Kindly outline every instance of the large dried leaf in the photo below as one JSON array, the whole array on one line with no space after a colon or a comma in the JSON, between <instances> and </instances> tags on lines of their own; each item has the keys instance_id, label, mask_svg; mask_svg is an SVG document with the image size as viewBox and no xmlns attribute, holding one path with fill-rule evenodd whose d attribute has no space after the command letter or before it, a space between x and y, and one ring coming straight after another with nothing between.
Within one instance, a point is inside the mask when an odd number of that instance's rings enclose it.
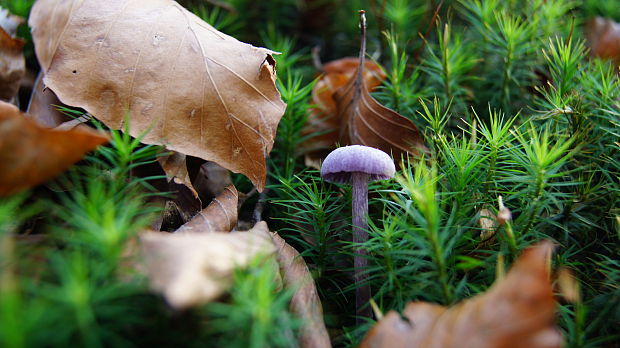
<instances>
[{"instance_id":1,"label":"large dried leaf","mask_svg":"<svg viewBox=\"0 0 620 348\"><path fill-rule=\"evenodd\" d=\"M193 219L178 229L175 233L198 232L202 233L215 232L227 232L232 230L237 224L238 212L238 192L234 185L230 185L219 195L213 199L211 203L203 210L193 217Z\"/></svg>"},{"instance_id":2,"label":"large dried leaf","mask_svg":"<svg viewBox=\"0 0 620 348\"><path fill-rule=\"evenodd\" d=\"M398 313L391 311L372 328L359 347L365 348L376 348L385 347L395 348L406 347L445 348L456 347L497 348L543 348L560 347L562 343L561 335L554 326L555 312L555 305L548 267L553 246L551 242L543 242L523 252L505 278L497 282L486 292L449 308L424 302L410 302L402 314L407 320L402 319Z\"/></svg>"},{"instance_id":3,"label":"large dried leaf","mask_svg":"<svg viewBox=\"0 0 620 348\"><path fill-rule=\"evenodd\" d=\"M277 233L272 233L271 236L277 249L276 254L277 259L280 266L282 278L286 287L296 290L291 300L291 308L294 313L303 320L303 324L300 335L300 346L303 348L324 348L331 347L331 343L323 319L323 312L321 303L312 277L304 260L298 252L284 241Z\"/></svg>"},{"instance_id":4,"label":"large dried leaf","mask_svg":"<svg viewBox=\"0 0 620 348\"><path fill-rule=\"evenodd\" d=\"M272 148L277 126L285 107L275 86L275 63L270 50L251 46L219 32L172 0L39 0L33 8L30 19L37 56L45 73L45 84L55 92L63 103L83 108L111 128L121 129L126 113L130 114L132 136L150 130L143 141L152 144L165 144L170 150L216 162L226 168L247 175L260 191L264 187L266 171L265 158Z\"/></svg>"},{"instance_id":5,"label":"large dried leaf","mask_svg":"<svg viewBox=\"0 0 620 348\"><path fill-rule=\"evenodd\" d=\"M265 222L259 222L249 231L225 233L209 233L193 232L181 233L147 232L141 234L140 239L145 271L149 278L150 285L154 292L162 293L166 300L173 308L182 309L203 304L214 300L229 288L232 283L234 269L246 267L256 257L273 255L275 248L271 240L267 226Z\"/></svg>"},{"instance_id":6,"label":"large dried leaf","mask_svg":"<svg viewBox=\"0 0 620 348\"><path fill-rule=\"evenodd\" d=\"M303 135L316 134L302 145L302 152L308 152L322 150L332 150L340 140L340 128L341 120L338 113L338 107L333 97L335 91L346 85L356 72L359 64L359 58L347 57L326 63L323 67L323 74L313 87L312 96L313 107L310 111L308 122L303 131ZM365 61L365 65L363 76L367 87L370 93L385 80L385 73L379 65L371 61Z\"/></svg>"},{"instance_id":7,"label":"large dried leaf","mask_svg":"<svg viewBox=\"0 0 620 348\"><path fill-rule=\"evenodd\" d=\"M344 145L357 144L369 146L380 149L400 160L401 156L409 154L419 154L426 151L421 134L412 121L390 109L386 108L378 102L369 94L364 77L365 57L365 34L366 28L365 17L362 12L361 16L362 42L358 67L354 77L350 79L346 85L334 92L334 99L338 107L338 113L341 121L340 130L340 144Z\"/></svg>"},{"instance_id":8,"label":"large dried leaf","mask_svg":"<svg viewBox=\"0 0 620 348\"><path fill-rule=\"evenodd\" d=\"M6 196L37 185L57 175L79 160L88 152L109 140L107 136L86 127L67 131L61 131L44 128L27 118L13 105L0 101L0 196Z\"/></svg>"},{"instance_id":9,"label":"large dried leaf","mask_svg":"<svg viewBox=\"0 0 620 348\"><path fill-rule=\"evenodd\" d=\"M58 110L55 105L60 105L62 104L56 95L48 88L46 88L43 82L43 75L40 71L36 78L27 110L27 116L33 119L42 125L52 128L57 127L67 122L71 122L73 119Z\"/></svg>"},{"instance_id":10,"label":"large dried leaf","mask_svg":"<svg viewBox=\"0 0 620 348\"><path fill-rule=\"evenodd\" d=\"M25 59L23 55L23 48L25 44L23 40L13 37L3 29L0 26L0 100L11 101L15 96L19 90L20 82L25 73Z\"/></svg>"}]
</instances>

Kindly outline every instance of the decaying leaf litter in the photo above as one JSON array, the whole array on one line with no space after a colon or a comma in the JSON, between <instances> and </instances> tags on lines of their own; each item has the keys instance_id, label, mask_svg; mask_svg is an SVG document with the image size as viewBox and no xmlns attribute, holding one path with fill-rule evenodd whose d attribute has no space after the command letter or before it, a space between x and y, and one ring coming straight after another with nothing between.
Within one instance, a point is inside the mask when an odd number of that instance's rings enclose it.
<instances>
[{"instance_id":1,"label":"decaying leaf litter","mask_svg":"<svg viewBox=\"0 0 620 348\"><path fill-rule=\"evenodd\" d=\"M304 257L262 221L244 221L255 226L248 230L237 231L241 204L239 195L245 199L265 189L268 171L266 159L274 145L277 127L286 107L276 87L275 51L247 45L215 29L173 1L111 1L105 4L94 1L37 0L29 19L37 56L42 69L32 93L29 118L7 102L0 105L0 154L6 167L0 181L1 195L8 196L34 187L58 175L89 152L106 143L109 137L84 125L68 130L92 117L111 129L120 129L145 143L164 146L155 162L167 186L158 189L172 193L158 199L166 212L180 216L177 222L160 221L151 227L174 226L171 233L145 229L139 236L140 252L133 252L131 267L148 278L151 290L162 295L169 306L181 312L223 298L233 284L233 273L260 259L261 267L274 268L274 283L292 293L289 310L301 319L297 344L304 347L329 347L332 343L323 319L323 309L312 273L304 261ZM378 321L361 342L362 347L430 346L449 347L466 343L482 347L560 347L564 339L555 326L556 311L550 276L551 242L544 242L525 251L504 278L482 294L451 307L420 302L407 304L402 313L376 313ZM410 119L382 105L370 94L387 77L379 64L366 61L366 24L362 22L360 58L346 58L326 64L311 94L315 103L303 134L312 135L300 148L300 153L316 155L342 145L359 144L382 149L404 163L430 154L419 129ZM0 56L4 100L13 101L25 70L21 51L25 43L12 36L21 19L7 16L9 29L0 32L2 49ZM590 39L594 55L617 57L612 41L615 25L596 20L591 26L596 39ZM481 239L492 238L512 216L500 221L491 207L478 210ZM220 170L244 174L256 188L246 194L238 192L227 174L217 177ZM84 109L89 117L71 121L55 105Z\"/></svg>"}]
</instances>

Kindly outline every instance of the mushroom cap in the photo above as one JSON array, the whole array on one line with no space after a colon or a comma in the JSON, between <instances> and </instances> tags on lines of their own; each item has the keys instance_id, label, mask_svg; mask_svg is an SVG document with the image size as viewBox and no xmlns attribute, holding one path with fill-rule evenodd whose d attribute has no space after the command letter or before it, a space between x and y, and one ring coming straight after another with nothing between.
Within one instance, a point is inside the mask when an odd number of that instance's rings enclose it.
<instances>
[{"instance_id":1,"label":"mushroom cap","mask_svg":"<svg viewBox=\"0 0 620 348\"><path fill-rule=\"evenodd\" d=\"M394 177L395 171L395 166L391 157L386 153L378 149L366 146L358 145L352 145L338 148L331 152L324 160L321 169L321 175L323 179L329 182L340 183L347 183L351 182L352 173L357 172L369 174L369 181L384 180Z\"/></svg>"}]
</instances>

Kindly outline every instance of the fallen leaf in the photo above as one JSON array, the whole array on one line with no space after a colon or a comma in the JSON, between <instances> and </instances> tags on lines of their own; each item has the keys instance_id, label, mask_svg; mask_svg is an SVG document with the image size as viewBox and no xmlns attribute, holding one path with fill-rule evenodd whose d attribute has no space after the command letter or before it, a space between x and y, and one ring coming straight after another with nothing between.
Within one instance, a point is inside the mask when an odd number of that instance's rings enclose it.
<instances>
[{"instance_id":1,"label":"fallen leaf","mask_svg":"<svg viewBox=\"0 0 620 348\"><path fill-rule=\"evenodd\" d=\"M300 346L303 348L318 348L331 347L331 343L323 319L323 311L320 299L318 295L314 281L303 258L294 248L289 245L276 233L271 233L272 240L276 247L276 257L280 266L280 270L285 287L296 290L291 300L291 310L304 322L300 334Z\"/></svg>"},{"instance_id":2,"label":"fallen leaf","mask_svg":"<svg viewBox=\"0 0 620 348\"><path fill-rule=\"evenodd\" d=\"M150 144L164 144L168 149L215 162L228 169L246 175L261 192L266 180L265 156L271 151L278 123L286 108L275 86L275 61L270 50L251 46L218 31L172 0L82 0L38 0L33 7L30 18L36 54L45 74L44 82L67 105L81 107L113 129L120 129L128 112L131 120L131 135L135 136L150 129L143 142Z\"/></svg>"},{"instance_id":3,"label":"fallen leaf","mask_svg":"<svg viewBox=\"0 0 620 348\"><path fill-rule=\"evenodd\" d=\"M344 145L360 144L380 149L390 154L398 160L404 155L410 154L415 155L428 151L423 142L422 136L412 121L390 109L383 106L370 95L366 80L364 76L366 45L366 23L364 14L362 10L360 14L361 46L359 58L359 63L355 72L345 85L334 92L333 99L337 106L339 123L339 144Z\"/></svg>"},{"instance_id":4,"label":"fallen leaf","mask_svg":"<svg viewBox=\"0 0 620 348\"><path fill-rule=\"evenodd\" d=\"M233 230L237 223L238 213L238 192L234 185L230 185L219 195L213 199L209 205L195 216L187 223L179 228L176 233L198 232L202 233L215 232L227 232Z\"/></svg>"},{"instance_id":5,"label":"fallen leaf","mask_svg":"<svg viewBox=\"0 0 620 348\"><path fill-rule=\"evenodd\" d=\"M18 38L14 38L8 33L4 29L0 28L0 100L11 101L16 95L19 89L21 80L25 73L25 59L23 53L23 48L26 42Z\"/></svg>"},{"instance_id":6,"label":"fallen leaf","mask_svg":"<svg viewBox=\"0 0 620 348\"><path fill-rule=\"evenodd\" d=\"M596 17L589 21L586 26L585 31L588 45L590 48L590 54L596 57L618 60L620 59L620 23L614 22L613 20L600 17Z\"/></svg>"},{"instance_id":7,"label":"fallen leaf","mask_svg":"<svg viewBox=\"0 0 620 348\"><path fill-rule=\"evenodd\" d=\"M314 106L310 110L307 123L302 132L302 135L318 134L309 139L301 145L303 153L325 150L331 151L336 145L340 138L339 130L341 122L338 112L338 107L333 97L335 91L346 84L356 72L359 62L358 58L348 57L336 60L323 65L323 74L316 83L313 88L312 95L312 103ZM386 76L383 70L379 65L372 61L365 61L365 66L363 77L369 92L371 92L382 83Z\"/></svg>"},{"instance_id":8,"label":"fallen leaf","mask_svg":"<svg viewBox=\"0 0 620 348\"><path fill-rule=\"evenodd\" d=\"M0 101L0 196L7 196L37 185L57 175L82 158L84 154L107 142L108 138L106 135L86 127L67 131L61 131L44 128L24 116L14 105Z\"/></svg>"},{"instance_id":9,"label":"fallen leaf","mask_svg":"<svg viewBox=\"0 0 620 348\"><path fill-rule=\"evenodd\" d=\"M43 74L40 72L37 76L35 83L28 106L26 115L34 120L41 125L51 128L57 127L66 122L72 121L73 119L59 111L54 105L62 105L62 104L55 94L49 88L45 88L45 84L43 82Z\"/></svg>"},{"instance_id":10,"label":"fallen leaf","mask_svg":"<svg viewBox=\"0 0 620 348\"><path fill-rule=\"evenodd\" d=\"M388 347L392 348L409 347L441 348L460 347L493 348L541 348L562 347L562 336L554 326L555 314L555 305L548 266L553 247L551 242L545 241L526 250L515 263L504 279L497 282L484 293L451 307L447 307L421 302L409 302L403 313L404 320L396 311L391 311L370 330L360 345L361 348L372 348Z\"/></svg>"},{"instance_id":11,"label":"fallen leaf","mask_svg":"<svg viewBox=\"0 0 620 348\"><path fill-rule=\"evenodd\" d=\"M268 263L271 258L267 257L274 254L275 248L269 235L269 231L265 222L259 222L249 231L225 233L204 233L200 232L172 233L150 231L141 234L140 239L143 261L143 267L149 279L150 286L152 290L163 295L170 306L176 309L183 309L207 303L215 299L222 294L231 286L233 277L233 270L247 266L255 257L265 256Z\"/></svg>"}]
</instances>

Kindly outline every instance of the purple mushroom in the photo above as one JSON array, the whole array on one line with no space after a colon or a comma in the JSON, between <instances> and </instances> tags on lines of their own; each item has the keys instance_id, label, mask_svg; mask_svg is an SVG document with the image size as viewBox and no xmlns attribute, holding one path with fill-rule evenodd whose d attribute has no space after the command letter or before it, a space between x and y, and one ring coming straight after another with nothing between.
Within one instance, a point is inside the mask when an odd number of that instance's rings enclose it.
<instances>
[{"instance_id":1,"label":"purple mushroom","mask_svg":"<svg viewBox=\"0 0 620 348\"><path fill-rule=\"evenodd\" d=\"M324 180L335 183L346 183L352 185L352 215L353 243L362 243L368 241L368 225L367 221L368 209L368 182L393 178L395 171L394 162L388 154L378 149L360 145L353 145L339 148L331 152L325 159L321 168L321 175ZM359 317L371 317L371 309L368 304L371 296L369 284L357 285L356 292L356 313ZM354 277L356 284L363 284L368 276L362 273L367 266L366 250L359 248L355 250L354 263Z\"/></svg>"}]
</instances>

